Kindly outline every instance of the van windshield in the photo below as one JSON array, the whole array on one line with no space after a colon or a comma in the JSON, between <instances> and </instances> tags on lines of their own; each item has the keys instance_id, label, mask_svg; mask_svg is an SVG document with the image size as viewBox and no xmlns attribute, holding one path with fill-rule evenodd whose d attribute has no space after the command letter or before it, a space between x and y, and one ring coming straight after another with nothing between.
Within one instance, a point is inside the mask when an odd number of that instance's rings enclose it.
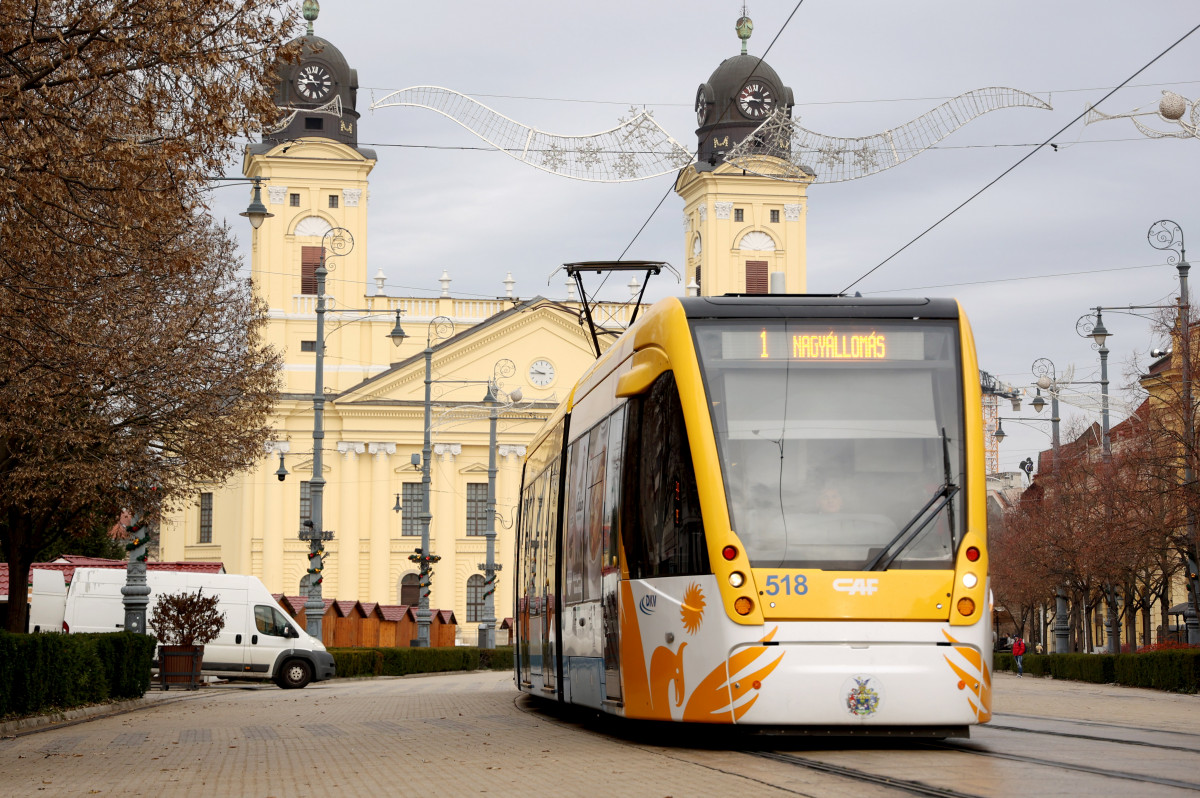
<instances>
[{"instance_id":1,"label":"van windshield","mask_svg":"<svg viewBox=\"0 0 1200 798\"><path fill-rule=\"evenodd\" d=\"M283 614L275 608L267 605L256 605L254 610L256 627L261 634L283 637L288 637L291 627Z\"/></svg>"},{"instance_id":2,"label":"van windshield","mask_svg":"<svg viewBox=\"0 0 1200 798\"><path fill-rule=\"evenodd\" d=\"M880 568L948 568L962 532L963 417L957 325L952 322L833 320L722 320L696 321L695 338L714 425L731 521L754 567L818 568L836 570Z\"/></svg>"}]
</instances>

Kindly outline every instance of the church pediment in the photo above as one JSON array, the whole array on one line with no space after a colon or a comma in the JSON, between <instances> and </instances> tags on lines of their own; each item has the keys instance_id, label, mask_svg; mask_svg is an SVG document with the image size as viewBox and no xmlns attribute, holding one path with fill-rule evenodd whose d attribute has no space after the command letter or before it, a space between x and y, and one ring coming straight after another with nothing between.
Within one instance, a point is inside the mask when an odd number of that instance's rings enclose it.
<instances>
[{"instance_id":1,"label":"church pediment","mask_svg":"<svg viewBox=\"0 0 1200 798\"><path fill-rule=\"evenodd\" d=\"M445 404L483 403L488 381L496 379L502 391L521 390L524 401L558 403L568 394L575 382L595 360L589 333L579 323L577 315L550 302L537 301L502 312L478 324L457 331L448 339L435 344L432 359L432 401ZM356 402L373 403L424 404L425 381L424 341L426 328L418 324L405 324L416 345L409 351L413 353L390 369L343 393L336 401L343 407Z\"/></svg>"},{"instance_id":2,"label":"church pediment","mask_svg":"<svg viewBox=\"0 0 1200 798\"><path fill-rule=\"evenodd\" d=\"M291 470L296 473L311 475L313 470L313 460L311 456L296 463ZM332 469L328 462L323 460L322 465L322 474L330 474Z\"/></svg>"}]
</instances>

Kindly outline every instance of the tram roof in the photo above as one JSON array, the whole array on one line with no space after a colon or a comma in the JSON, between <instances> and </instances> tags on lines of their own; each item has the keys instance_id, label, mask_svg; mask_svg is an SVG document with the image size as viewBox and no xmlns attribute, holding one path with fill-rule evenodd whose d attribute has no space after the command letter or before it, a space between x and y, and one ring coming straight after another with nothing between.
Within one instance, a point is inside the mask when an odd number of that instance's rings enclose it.
<instances>
[{"instance_id":1,"label":"tram roof","mask_svg":"<svg viewBox=\"0 0 1200 798\"><path fill-rule=\"evenodd\" d=\"M835 295L731 295L679 298L687 318L760 318L804 316L823 318L913 318L958 320L960 314L958 301L945 298L884 298Z\"/></svg>"}]
</instances>

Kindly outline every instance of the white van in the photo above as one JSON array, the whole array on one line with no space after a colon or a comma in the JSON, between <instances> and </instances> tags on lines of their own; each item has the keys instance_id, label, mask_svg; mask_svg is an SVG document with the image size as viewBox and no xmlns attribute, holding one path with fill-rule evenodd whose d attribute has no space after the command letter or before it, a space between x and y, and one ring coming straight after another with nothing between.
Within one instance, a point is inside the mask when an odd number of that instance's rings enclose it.
<instances>
[{"instance_id":1,"label":"white van","mask_svg":"<svg viewBox=\"0 0 1200 798\"><path fill-rule=\"evenodd\" d=\"M219 596L218 609L225 614L225 625L219 637L204 646L202 673L228 678L273 680L281 688L301 688L312 682L335 677L335 662L322 643L303 631L286 615L256 576L152 570L146 574L150 591L147 618L152 617L158 595L202 590L205 595ZM126 570L110 568L77 568L68 590L60 570L34 569L33 574L33 596L30 608L31 631L108 632L123 630L125 613L121 589L126 583Z\"/></svg>"}]
</instances>

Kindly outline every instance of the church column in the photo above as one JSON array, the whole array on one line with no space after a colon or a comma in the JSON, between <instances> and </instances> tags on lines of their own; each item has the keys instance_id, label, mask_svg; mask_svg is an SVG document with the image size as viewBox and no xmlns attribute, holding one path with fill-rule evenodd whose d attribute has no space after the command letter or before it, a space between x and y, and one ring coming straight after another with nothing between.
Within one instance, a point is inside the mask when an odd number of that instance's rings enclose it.
<instances>
[{"instance_id":1,"label":"church column","mask_svg":"<svg viewBox=\"0 0 1200 798\"><path fill-rule=\"evenodd\" d=\"M390 549L389 525L391 508L389 504L391 481L390 457L396 453L396 443L368 443L368 452L373 455L371 485L369 492L370 537L369 578L364 598L374 602L391 603L391 587L389 583Z\"/></svg>"},{"instance_id":2,"label":"church column","mask_svg":"<svg viewBox=\"0 0 1200 798\"><path fill-rule=\"evenodd\" d=\"M806 260L806 197L802 197L798 203L784 203L785 224L787 232L786 237L787 257L785 268L787 275L787 293L804 293L807 289Z\"/></svg>"},{"instance_id":3,"label":"church column","mask_svg":"<svg viewBox=\"0 0 1200 798\"><path fill-rule=\"evenodd\" d=\"M249 471L249 479L243 481L237 494L241 504L240 517L242 521L240 532L235 539L235 547L231 558L225 546L222 546L222 557L227 572L247 574L252 574L252 542L257 530L254 518L258 518L256 507L256 485L266 479L268 470L265 466L265 461L261 461Z\"/></svg>"},{"instance_id":4,"label":"church column","mask_svg":"<svg viewBox=\"0 0 1200 798\"><path fill-rule=\"evenodd\" d=\"M339 526L337 530L337 582L330 596L343 600L353 600L358 598L359 586L359 499L358 494L359 472L358 455L365 453L365 443L342 441L337 444L338 453L342 454L341 472L339 482Z\"/></svg>"},{"instance_id":5,"label":"church column","mask_svg":"<svg viewBox=\"0 0 1200 798\"><path fill-rule=\"evenodd\" d=\"M457 534L458 514L457 500L460 490L454 459L463 452L461 443L437 443L433 448L438 468L432 487L433 494L431 503L434 529L431 534L431 550L443 559L436 565L429 605L431 609L454 609L456 575L457 571L455 542Z\"/></svg>"},{"instance_id":6,"label":"church column","mask_svg":"<svg viewBox=\"0 0 1200 798\"><path fill-rule=\"evenodd\" d=\"M734 203L730 201L713 202L715 220L710 252L713 259L713 268L707 270L712 275L705 275L702 294L708 296L717 296L727 293L740 293L745 291L744 265L740 263L740 254L735 250L736 245L733 241L731 214Z\"/></svg>"},{"instance_id":7,"label":"church column","mask_svg":"<svg viewBox=\"0 0 1200 798\"><path fill-rule=\"evenodd\" d=\"M290 443L286 441L270 441L265 445L269 456L267 470L270 474L265 483L263 505L262 550L262 582L271 592L280 592L284 591L283 576L283 535L284 517L282 497L285 493L286 483L279 482L269 470L272 463L280 454L287 454L290 450Z\"/></svg>"},{"instance_id":8,"label":"church column","mask_svg":"<svg viewBox=\"0 0 1200 798\"><path fill-rule=\"evenodd\" d=\"M502 513L505 524L497 524L496 559L503 567L497 574L497 581L494 599L497 646L507 642L507 634L500 631L499 626L512 610L513 594L517 577L513 564L512 554L516 537L516 513L519 496L521 465L527 450L525 445L506 444L498 446L502 466L499 471L497 482L497 510Z\"/></svg>"}]
</instances>

